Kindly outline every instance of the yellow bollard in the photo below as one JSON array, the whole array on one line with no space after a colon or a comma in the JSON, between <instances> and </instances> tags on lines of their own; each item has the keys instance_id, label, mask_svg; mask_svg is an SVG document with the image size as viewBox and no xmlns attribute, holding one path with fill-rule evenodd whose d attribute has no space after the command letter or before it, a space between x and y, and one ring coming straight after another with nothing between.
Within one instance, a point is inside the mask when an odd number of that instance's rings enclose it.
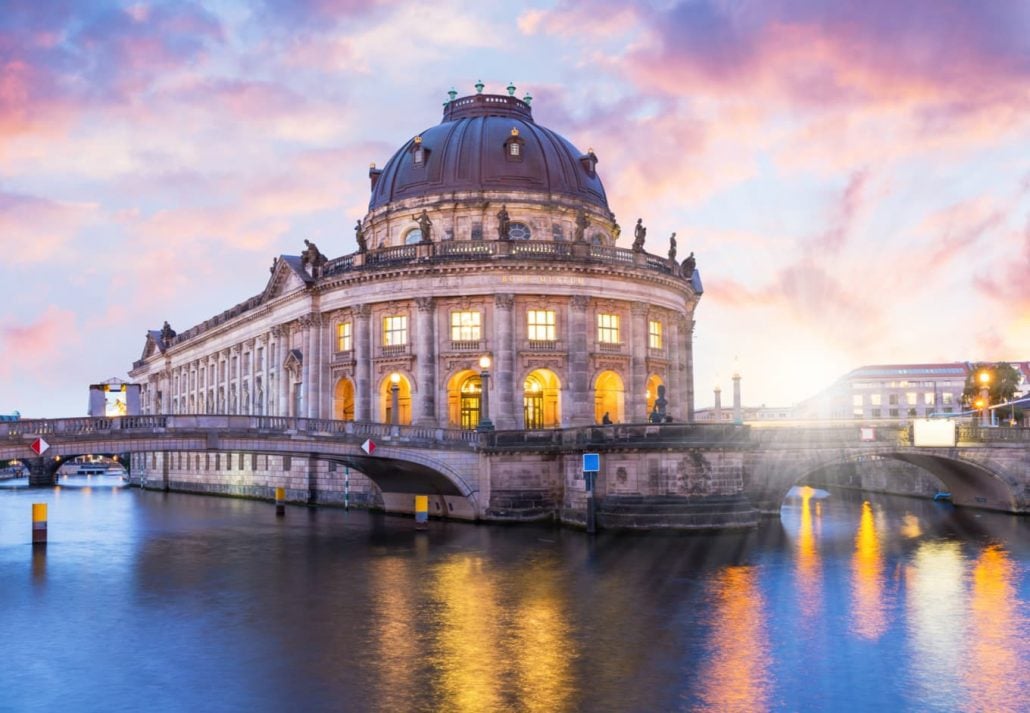
<instances>
[{"instance_id":1,"label":"yellow bollard","mask_svg":"<svg viewBox=\"0 0 1030 713\"><path fill-rule=\"evenodd\" d=\"M428 525L428 495L415 495L415 529L427 529Z\"/></svg>"},{"instance_id":2,"label":"yellow bollard","mask_svg":"<svg viewBox=\"0 0 1030 713\"><path fill-rule=\"evenodd\" d=\"M275 490L275 496L276 516L285 516L285 488L277 487Z\"/></svg>"},{"instance_id":3,"label":"yellow bollard","mask_svg":"<svg viewBox=\"0 0 1030 713\"><path fill-rule=\"evenodd\" d=\"M32 503L32 541L33 545L47 545L47 503Z\"/></svg>"}]
</instances>

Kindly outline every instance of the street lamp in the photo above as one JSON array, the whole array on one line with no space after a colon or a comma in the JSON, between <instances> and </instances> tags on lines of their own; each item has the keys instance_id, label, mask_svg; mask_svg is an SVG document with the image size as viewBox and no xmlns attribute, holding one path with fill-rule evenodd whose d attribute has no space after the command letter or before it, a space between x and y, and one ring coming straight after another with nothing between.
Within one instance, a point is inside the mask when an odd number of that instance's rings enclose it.
<instances>
[{"instance_id":1,"label":"street lamp","mask_svg":"<svg viewBox=\"0 0 1030 713\"><path fill-rule=\"evenodd\" d=\"M477 427L477 431L490 431L494 430L494 426L489 418L489 399L488 395L489 369L491 362L489 355L483 355L479 360L479 365L481 369L481 388L480 419Z\"/></svg>"},{"instance_id":2,"label":"street lamp","mask_svg":"<svg viewBox=\"0 0 1030 713\"><path fill-rule=\"evenodd\" d=\"M396 427L399 423L399 390L400 374L394 371L390 376L391 388L391 413L390 422L392 426Z\"/></svg>"},{"instance_id":3,"label":"street lamp","mask_svg":"<svg viewBox=\"0 0 1030 713\"><path fill-rule=\"evenodd\" d=\"M991 376L987 370L981 370L978 375L978 379L981 388L980 393L980 399L977 404L982 403L981 426L990 426L990 419L988 406L990 402L989 391L989 387Z\"/></svg>"}]
</instances>

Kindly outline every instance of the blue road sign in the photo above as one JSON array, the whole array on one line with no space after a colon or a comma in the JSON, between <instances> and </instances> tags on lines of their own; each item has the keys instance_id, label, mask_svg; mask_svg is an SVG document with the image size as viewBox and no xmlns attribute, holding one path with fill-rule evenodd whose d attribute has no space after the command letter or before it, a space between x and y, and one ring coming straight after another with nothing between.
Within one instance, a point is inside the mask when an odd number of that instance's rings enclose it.
<instances>
[{"instance_id":1,"label":"blue road sign","mask_svg":"<svg viewBox=\"0 0 1030 713\"><path fill-rule=\"evenodd\" d=\"M599 453L583 453L583 463L582 470L585 472L598 472L600 469Z\"/></svg>"}]
</instances>

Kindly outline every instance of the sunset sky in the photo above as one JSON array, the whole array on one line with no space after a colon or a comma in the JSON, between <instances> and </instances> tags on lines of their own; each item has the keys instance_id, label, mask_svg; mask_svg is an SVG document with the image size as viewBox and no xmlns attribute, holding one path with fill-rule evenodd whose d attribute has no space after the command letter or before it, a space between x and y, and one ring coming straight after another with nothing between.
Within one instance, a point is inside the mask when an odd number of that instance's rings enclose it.
<instances>
[{"instance_id":1,"label":"sunset sky","mask_svg":"<svg viewBox=\"0 0 1030 713\"><path fill-rule=\"evenodd\" d=\"M669 234L676 231L680 257L694 250L706 289L697 314L695 369L698 408L711 403L711 389L741 371L745 404L787 405L809 396L852 368L872 363L1030 359L1030 4L1024 0L864 0L852 3L774 0L486 3L470 1L266 0L262 2L118 2L114 0L0 0L0 287L0 411L47 417L86 415L88 384L125 374L143 350L145 332L167 321L181 331L263 290L274 255L299 254L307 237L331 258L355 250L352 225L367 210L369 162L382 165L405 140L438 122L448 88L470 95L478 78L497 94L511 81L533 95L534 119L596 153L611 207L624 227L643 217L651 253L666 254Z\"/></svg>"}]
</instances>

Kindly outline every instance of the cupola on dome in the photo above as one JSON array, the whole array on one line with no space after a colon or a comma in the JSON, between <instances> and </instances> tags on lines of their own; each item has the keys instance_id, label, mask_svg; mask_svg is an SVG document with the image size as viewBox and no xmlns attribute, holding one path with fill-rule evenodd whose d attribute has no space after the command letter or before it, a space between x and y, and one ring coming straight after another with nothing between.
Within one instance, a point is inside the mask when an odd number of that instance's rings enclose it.
<instances>
[{"instance_id":1,"label":"cupola on dome","mask_svg":"<svg viewBox=\"0 0 1030 713\"><path fill-rule=\"evenodd\" d=\"M372 188L369 210L407 199L467 192L477 193L493 191L539 193L565 197L595 205L610 213L603 185L595 170L597 158L592 152L583 153L561 135L534 122L530 104L513 96L478 93L446 102L441 123L415 135L397 151L381 170L371 169Z\"/></svg>"}]
</instances>

